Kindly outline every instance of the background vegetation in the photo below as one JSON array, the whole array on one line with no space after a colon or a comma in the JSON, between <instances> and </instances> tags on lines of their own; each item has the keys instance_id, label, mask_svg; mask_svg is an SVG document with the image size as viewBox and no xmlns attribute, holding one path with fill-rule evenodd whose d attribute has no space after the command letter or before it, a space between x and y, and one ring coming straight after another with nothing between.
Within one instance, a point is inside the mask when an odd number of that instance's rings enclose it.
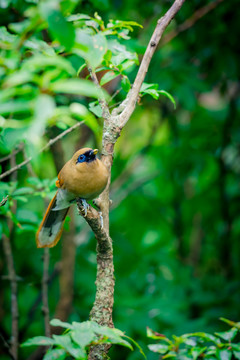
<instances>
[{"instance_id":1,"label":"background vegetation","mask_svg":"<svg viewBox=\"0 0 240 360\"><path fill-rule=\"evenodd\" d=\"M239 94L239 21L240 11L236 1L194 1L185 4L169 28L152 60L145 82L155 84L172 94L176 101L176 110L167 97L160 97L157 101L148 95L142 98L116 145L111 192L113 203L110 218L110 229L114 244L116 286L115 290L114 325L140 343L150 359L157 359L157 355L147 351L146 327L167 335L201 331L219 331L225 326L217 320L221 316L237 321L240 317L239 262L240 247L239 188L240 159ZM93 16L96 11L107 23L110 19L135 21L144 27L136 27L129 40L123 40L127 35L125 29L120 39L131 53L136 52L140 60L157 20L170 5L170 1L154 1L144 2L136 0L113 2L96 0L79 2L67 0L61 2L61 9L54 15L48 2L6 0L1 3L1 22L0 43L1 47L0 70L2 90L0 97L1 128L0 150L2 159L17 150L16 155L1 162L3 172L30 156L35 156L30 164L2 181L0 185L1 199L9 194L8 202L1 209L1 234L10 238L18 282L19 327L21 343L30 337L44 333L44 324L41 310L42 250L36 249L34 237L48 201L54 193L57 172L76 149L84 146L99 147L101 136L101 121L86 108L88 102L73 84L56 85L56 80L77 79L83 50L72 52L72 26L66 23L63 16L80 13ZM50 253L49 307L50 316L70 321L86 321L96 294L94 285L96 269L94 237L73 208L67 222L62 240ZM0 296L0 327L2 340L8 341L11 334L10 291L6 258L2 256L0 262L2 274ZM50 140L81 119L87 123L71 132L44 152L37 153ZM138 359L140 354L123 349L111 353L112 359ZM106 90L112 95L123 85L119 77L105 84ZM131 66L123 71L133 81L137 68L137 60L133 57ZM82 91L94 100L94 88L85 83ZM19 358L24 359L30 356L31 350L21 349ZM117 103L126 93L122 89L114 98ZM60 19L60 28L53 27L55 15ZM84 69L79 72L82 78L87 76ZM2 358L8 358L3 345ZM212 2L217 6L210 11Z\"/></svg>"}]
</instances>

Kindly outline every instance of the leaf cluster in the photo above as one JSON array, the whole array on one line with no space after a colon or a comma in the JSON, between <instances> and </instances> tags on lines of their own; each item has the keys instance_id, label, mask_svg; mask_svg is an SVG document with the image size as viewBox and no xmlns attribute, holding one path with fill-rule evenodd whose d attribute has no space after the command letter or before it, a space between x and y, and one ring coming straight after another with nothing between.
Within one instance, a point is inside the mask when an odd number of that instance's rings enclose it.
<instances>
[{"instance_id":1,"label":"leaf cluster","mask_svg":"<svg viewBox=\"0 0 240 360\"><path fill-rule=\"evenodd\" d=\"M148 345L148 348L153 352L161 354L161 359L174 358L180 360L197 360L201 359L218 360L223 360L240 359L240 342L232 342L236 337L240 335L240 323L231 321L224 318L220 319L232 327L228 330L223 332L217 332L213 335L208 333L202 332L191 333L180 336L173 335L172 338L168 338L164 335L155 332L148 328L147 331L147 336L152 339L160 341L158 342L160 343Z\"/></svg>"},{"instance_id":2,"label":"leaf cluster","mask_svg":"<svg viewBox=\"0 0 240 360\"><path fill-rule=\"evenodd\" d=\"M63 322L57 319L54 319L49 323L53 326L59 326L67 329L66 330L63 335L53 335L52 338L42 336L38 336L28 340L20 346L25 347L36 345L39 346L50 346L43 359L46 360L60 359L62 360L69 357L80 360L87 360L87 355L90 348L92 346L103 344L112 344L124 346L133 351L132 345L126 339L126 338L131 341L137 346L144 357L146 357L139 345L132 339L127 336L121 331L115 328L110 328L106 326L101 326L93 321L88 321L80 323L76 322L71 323Z\"/></svg>"}]
</instances>

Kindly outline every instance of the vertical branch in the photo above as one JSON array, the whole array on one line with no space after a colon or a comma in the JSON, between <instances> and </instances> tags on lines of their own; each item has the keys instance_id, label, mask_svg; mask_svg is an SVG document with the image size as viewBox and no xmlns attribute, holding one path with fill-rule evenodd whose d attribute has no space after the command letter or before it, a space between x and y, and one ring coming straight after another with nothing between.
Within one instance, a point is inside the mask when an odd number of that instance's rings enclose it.
<instances>
[{"instance_id":1,"label":"vertical branch","mask_svg":"<svg viewBox=\"0 0 240 360\"><path fill-rule=\"evenodd\" d=\"M9 277L11 290L11 312L12 316L11 335L11 345L10 349L11 355L12 356L14 360L17 360L18 356L18 314L17 291L17 279L14 264L10 239L4 234L2 238L3 240L3 247L7 263Z\"/></svg>"},{"instance_id":2,"label":"vertical branch","mask_svg":"<svg viewBox=\"0 0 240 360\"><path fill-rule=\"evenodd\" d=\"M49 267L49 248L44 248L43 263L43 267L42 286L42 310L44 318L45 335L49 338L51 334L50 331L50 326L49 322L50 320L49 314L48 297L48 291L49 273L48 275Z\"/></svg>"},{"instance_id":3,"label":"vertical branch","mask_svg":"<svg viewBox=\"0 0 240 360\"><path fill-rule=\"evenodd\" d=\"M103 228L104 234L107 238L107 250L102 244L102 235L97 236L94 226L91 222L88 213L86 220L93 230L97 240L97 265L96 294L95 301L90 316L91 319L103 325L113 326L112 318L114 286L115 284L114 273L112 240L109 236L109 187L111 179L111 170L115 143L120 135L122 129L129 119L135 108L140 89L143 81L148 70L149 64L158 44L165 29L176 14L179 11L185 0L175 0L172 6L167 12L159 21L150 40L137 74L133 86L126 99L110 114L109 108L100 91L100 95L99 102L102 109L104 123L102 145L102 161L107 168L109 173L109 180L105 189L99 198L99 203L103 216ZM89 356L89 360L98 360L107 358L107 352L109 348L107 344L91 348ZM101 89L96 75L92 69L89 69L91 77L94 83ZM79 204L80 213L81 211L81 205Z\"/></svg>"},{"instance_id":4,"label":"vertical branch","mask_svg":"<svg viewBox=\"0 0 240 360\"><path fill-rule=\"evenodd\" d=\"M18 349L19 343L18 345L19 340L18 321L19 314L18 310L17 293L18 289L16 272L15 270L11 244L11 237L13 230L13 225L12 221L8 219L7 223L9 231L9 238L4 233L2 237L3 239L3 247L6 259L10 283L11 293L11 314L12 318L11 329L11 344L10 351L12 356L14 360L18 360ZM13 167L16 165L15 154L10 157L10 166ZM11 181L17 180L17 175L16 173L12 175ZM13 206L13 211L15 214L16 208L16 202Z\"/></svg>"}]
</instances>

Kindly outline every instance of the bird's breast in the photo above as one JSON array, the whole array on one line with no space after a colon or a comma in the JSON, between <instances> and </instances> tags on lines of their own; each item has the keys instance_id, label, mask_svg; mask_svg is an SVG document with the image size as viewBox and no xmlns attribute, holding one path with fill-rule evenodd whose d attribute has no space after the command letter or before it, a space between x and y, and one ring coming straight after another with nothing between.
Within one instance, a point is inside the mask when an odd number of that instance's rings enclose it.
<instances>
[{"instance_id":1,"label":"bird's breast","mask_svg":"<svg viewBox=\"0 0 240 360\"><path fill-rule=\"evenodd\" d=\"M104 189L107 183L108 179L108 172L106 168L100 160L97 159L93 161L88 163L87 162L76 164L70 162L65 165L61 171L59 175L59 179L62 184L62 188L64 188L78 197L86 199L93 199L97 197Z\"/></svg>"}]
</instances>

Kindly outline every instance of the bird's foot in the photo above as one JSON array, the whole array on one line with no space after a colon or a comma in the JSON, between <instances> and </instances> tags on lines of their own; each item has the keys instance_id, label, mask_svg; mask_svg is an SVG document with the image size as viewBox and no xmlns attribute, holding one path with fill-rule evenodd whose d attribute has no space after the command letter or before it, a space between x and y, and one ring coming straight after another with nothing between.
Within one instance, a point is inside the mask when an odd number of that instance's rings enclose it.
<instances>
[{"instance_id":1,"label":"bird's foot","mask_svg":"<svg viewBox=\"0 0 240 360\"><path fill-rule=\"evenodd\" d=\"M87 216L88 208L89 210L89 205L85 199L79 198L78 200L82 206L84 210L84 215L82 216L86 217Z\"/></svg>"}]
</instances>

